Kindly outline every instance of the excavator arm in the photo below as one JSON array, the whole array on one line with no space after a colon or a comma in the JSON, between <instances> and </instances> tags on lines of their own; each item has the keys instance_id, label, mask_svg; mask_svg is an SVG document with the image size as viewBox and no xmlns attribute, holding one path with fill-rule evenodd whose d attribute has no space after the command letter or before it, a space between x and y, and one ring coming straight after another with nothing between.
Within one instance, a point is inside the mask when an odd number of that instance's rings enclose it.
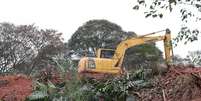
<instances>
[{"instance_id":1,"label":"excavator arm","mask_svg":"<svg viewBox=\"0 0 201 101\"><path fill-rule=\"evenodd\" d=\"M113 57L114 61L115 60L113 65L116 67L121 67L122 65L126 50L131 47L133 47L139 45L148 43L155 42L163 40L164 42L164 44L165 58L168 65L171 61L172 54L173 52L172 53L171 37L170 30L168 29L166 29L166 34L163 36L149 36L156 33L153 33L149 34L134 38L128 39L124 41L123 41L118 45L116 49L115 54Z\"/></svg>"}]
</instances>

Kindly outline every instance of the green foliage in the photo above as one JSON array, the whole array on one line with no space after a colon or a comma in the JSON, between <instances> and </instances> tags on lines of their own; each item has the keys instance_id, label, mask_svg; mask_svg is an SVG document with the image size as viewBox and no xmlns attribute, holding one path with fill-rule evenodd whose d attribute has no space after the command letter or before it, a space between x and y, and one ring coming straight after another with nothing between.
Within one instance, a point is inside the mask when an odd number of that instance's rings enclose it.
<instances>
[{"instance_id":1,"label":"green foliage","mask_svg":"<svg viewBox=\"0 0 201 101\"><path fill-rule=\"evenodd\" d=\"M177 45L177 43L182 40L184 40L184 44L188 44L186 43L191 42L198 40L198 36L200 32L198 29L191 30L190 28L186 27L182 27L176 38L173 40L173 43L176 47Z\"/></svg>"},{"instance_id":2,"label":"green foliage","mask_svg":"<svg viewBox=\"0 0 201 101\"><path fill-rule=\"evenodd\" d=\"M187 54L187 59L188 59L190 64L194 64L196 66L201 66L201 51L191 51L193 52L189 52L188 56Z\"/></svg>"},{"instance_id":3,"label":"green foliage","mask_svg":"<svg viewBox=\"0 0 201 101\"><path fill-rule=\"evenodd\" d=\"M152 86L151 83L146 80L145 75L145 71L142 69L140 69L130 74L128 74L118 77L107 78L106 80L93 80L89 81L96 93L97 94L105 99L105 101L124 101L128 95L129 96L131 93L132 90L134 92L139 90L140 89Z\"/></svg>"},{"instance_id":4,"label":"green foliage","mask_svg":"<svg viewBox=\"0 0 201 101\"><path fill-rule=\"evenodd\" d=\"M145 44L137 46L136 46L127 50L126 53L126 57L128 57L124 59L124 67L128 70L143 68L149 68L154 65L153 64L157 62L161 62L163 60L162 56L162 52L154 45L156 44Z\"/></svg>"},{"instance_id":5,"label":"green foliage","mask_svg":"<svg viewBox=\"0 0 201 101\"><path fill-rule=\"evenodd\" d=\"M56 68L59 72L61 77L62 76L64 79L66 77L68 73L74 74L75 73L77 68L76 67L76 66L73 62L73 61L68 58L66 59L65 60L63 55L55 55L51 60L52 64L56 65Z\"/></svg>"},{"instance_id":6,"label":"green foliage","mask_svg":"<svg viewBox=\"0 0 201 101\"><path fill-rule=\"evenodd\" d=\"M158 17L162 18L165 12L161 12L164 10L166 11L167 10L171 12L178 7L181 6L180 8L181 18L182 21L187 21L188 17L195 17L196 19L198 20L196 21L201 20L200 18L201 17L197 15L196 17L195 16L196 11L193 12L193 11L187 8L195 8L200 12L201 5L199 0L171 0L167 1L161 0L153 0L149 1L141 0L137 0L135 6L133 8L134 10L138 10L142 7L145 7L146 11L144 13L146 18L147 17L154 17L152 18Z\"/></svg>"},{"instance_id":7,"label":"green foliage","mask_svg":"<svg viewBox=\"0 0 201 101\"><path fill-rule=\"evenodd\" d=\"M92 52L93 53L95 52L97 48L115 48L118 43L129 36L129 34L135 36L137 35L134 33L128 32L124 32L120 26L114 23L110 22L106 20L91 20L87 22L84 25L80 26L77 30L72 36L68 43L69 48L77 52L85 50L88 52Z\"/></svg>"},{"instance_id":8,"label":"green foliage","mask_svg":"<svg viewBox=\"0 0 201 101\"><path fill-rule=\"evenodd\" d=\"M60 56L54 56L51 62L55 63L57 66L57 70L58 70L62 80L61 82L57 84L53 84L53 83L49 81L46 83L42 83L37 81L35 84L35 88L33 93L27 99L27 101L39 101L37 100L44 101L55 101L53 100L60 101L94 101L95 99L94 94L95 96L94 92L88 89L84 89L81 81L77 79L77 70L75 66L71 60L69 59L65 59ZM69 76L71 77L68 77Z\"/></svg>"},{"instance_id":9,"label":"green foliage","mask_svg":"<svg viewBox=\"0 0 201 101\"><path fill-rule=\"evenodd\" d=\"M36 26L32 25L16 25L8 23L0 23L0 72L3 72L11 70L15 70L15 72L23 73L25 74L29 74L34 70L40 70L45 67L46 67L51 56L53 56L61 52L63 45L62 39L61 38L61 34L54 30L50 29L40 29Z\"/></svg>"},{"instance_id":10,"label":"green foliage","mask_svg":"<svg viewBox=\"0 0 201 101\"><path fill-rule=\"evenodd\" d=\"M183 40L185 41L184 43L190 42L194 41L198 39L198 34L200 34L199 28L196 28L195 26L188 26L189 22L194 22L194 25L197 25L197 27L199 26L199 23L201 19L200 12L201 14L201 4L200 0L167 0L169 1L163 0L136 0L135 2L135 6L132 8L135 10L139 10L143 11L146 18L150 17L155 18L163 18L166 13L170 13L174 11L178 13L177 14L181 19L181 20L183 23L176 39L174 39L174 42L177 46L177 43ZM143 9L140 9L141 8Z\"/></svg>"},{"instance_id":11,"label":"green foliage","mask_svg":"<svg viewBox=\"0 0 201 101\"><path fill-rule=\"evenodd\" d=\"M34 91L31 96L30 96L26 99L29 101L40 100L44 99L44 101L47 101L48 96L46 92L38 91Z\"/></svg>"},{"instance_id":12,"label":"green foliage","mask_svg":"<svg viewBox=\"0 0 201 101\"><path fill-rule=\"evenodd\" d=\"M95 98L95 93L89 86L88 88L88 84L84 84L76 78L71 79L73 80L67 82L65 88L65 94L67 95L69 100L72 101L93 101L97 98Z\"/></svg>"},{"instance_id":13,"label":"green foliage","mask_svg":"<svg viewBox=\"0 0 201 101\"><path fill-rule=\"evenodd\" d=\"M56 99L58 100L61 99L67 99L64 93L63 89L65 89L64 86L66 83L67 77L66 79L68 67L65 67L71 65L69 61L69 60L64 59L63 56L58 55L53 57L52 58L50 62L51 64L56 66L56 68L59 72L61 78L60 78L62 81L56 84L53 84L48 78L47 82L42 82L44 83L36 81L35 83L35 87L34 92L26 99L29 101L39 101L37 100L44 101L48 101Z\"/></svg>"},{"instance_id":14,"label":"green foliage","mask_svg":"<svg viewBox=\"0 0 201 101\"><path fill-rule=\"evenodd\" d=\"M173 57L174 63L176 65L190 65L194 66L199 67L201 66L201 51L199 50L195 51L189 51L186 57L184 58L181 57L177 55Z\"/></svg>"},{"instance_id":15,"label":"green foliage","mask_svg":"<svg viewBox=\"0 0 201 101\"><path fill-rule=\"evenodd\" d=\"M29 101L33 101L38 100L48 101L53 98L57 96L58 94L56 92L57 87L49 81L47 84L48 85L46 85L42 83L36 82L36 88L34 92L33 91L32 95L28 96L27 100Z\"/></svg>"}]
</instances>

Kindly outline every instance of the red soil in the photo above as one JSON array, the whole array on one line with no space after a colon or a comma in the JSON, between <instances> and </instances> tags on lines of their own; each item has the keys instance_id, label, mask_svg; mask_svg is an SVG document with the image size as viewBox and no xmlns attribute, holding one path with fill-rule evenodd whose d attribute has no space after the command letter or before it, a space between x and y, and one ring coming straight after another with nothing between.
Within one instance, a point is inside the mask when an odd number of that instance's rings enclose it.
<instances>
[{"instance_id":1,"label":"red soil","mask_svg":"<svg viewBox=\"0 0 201 101\"><path fill-rule=\"evenodd\" d=\"M7 101L24 101L28 95L29 96L32 92L32 80L29 78L23 75L10 75L8 76L0 76L0 100Z\"/></svg>"}]
</instances>

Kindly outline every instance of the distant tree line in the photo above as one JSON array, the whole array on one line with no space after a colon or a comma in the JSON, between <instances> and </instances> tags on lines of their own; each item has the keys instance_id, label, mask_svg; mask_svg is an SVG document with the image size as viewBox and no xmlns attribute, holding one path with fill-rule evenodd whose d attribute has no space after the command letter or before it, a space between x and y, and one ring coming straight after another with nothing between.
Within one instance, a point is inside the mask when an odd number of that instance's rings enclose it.
<instances>
[{"instance_id":1,"label":"distant tree line","mask_svg":"<svg viewBox=\"0 0 201 101\"><path fill-rule=\"evenodd\" d=\"M106 20L90 20L78 28L69 40L68 43L64 43L60 33L55 30L51 29L40 29L34 25L16 25L9 23L0 23L0 73L12 72L19 73L30 74L34 71L38 71L51 65L54 65L52 58L58 55L66 56L68 58L70 57L69 53L77 53L81 56L83 56L83 53L88 53L92 56L95 56L95 53L98 48L108 48L115 49L118 44L122 41L132 37L137 37L136 33L131 31L127 32L123 30L120 26L114 23L110 22ZM154 42L149 44L146 44L133 47L127 50L125 56L124 63L124 67L129 68L140 67L144 67L155 66L155 63L163 61L162 52L155 46ZM200 64L200 54L199 50L198 52L190 53L188 57L194 63Z\"/></svg>"},{"instance_id":2,"label":"distant tree line","mask_svg":"<svg viewBox=\"0 0 201 101\"><path fill-rule=\"evenodd\" d=\"M28 74L35 70L39 70L45 67L50 63L51 57L63 51L64 47L64 45L61 37L62 33L58 33L56 30L50 29L39 29L37 26L33 25L16 25L9 23L0 23L0 72L3 73L11 71Z\"/></svg>"}]
</instances>

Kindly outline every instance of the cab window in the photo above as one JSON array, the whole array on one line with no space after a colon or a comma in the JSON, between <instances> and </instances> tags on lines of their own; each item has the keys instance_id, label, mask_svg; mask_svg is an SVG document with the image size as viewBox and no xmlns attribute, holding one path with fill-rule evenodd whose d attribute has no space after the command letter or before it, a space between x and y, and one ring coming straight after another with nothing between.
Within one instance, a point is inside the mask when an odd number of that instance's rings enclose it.
<instances>
[{"instance_id":1,"label":"cab window","mask_svg":"<svg viewBox=\"0 0 201 101\"><path fill-rule=\"evenodd\" d=\"M112 58L115 52L114 50L101 50L101 58Z\"/></svg>"}]
</instances>

